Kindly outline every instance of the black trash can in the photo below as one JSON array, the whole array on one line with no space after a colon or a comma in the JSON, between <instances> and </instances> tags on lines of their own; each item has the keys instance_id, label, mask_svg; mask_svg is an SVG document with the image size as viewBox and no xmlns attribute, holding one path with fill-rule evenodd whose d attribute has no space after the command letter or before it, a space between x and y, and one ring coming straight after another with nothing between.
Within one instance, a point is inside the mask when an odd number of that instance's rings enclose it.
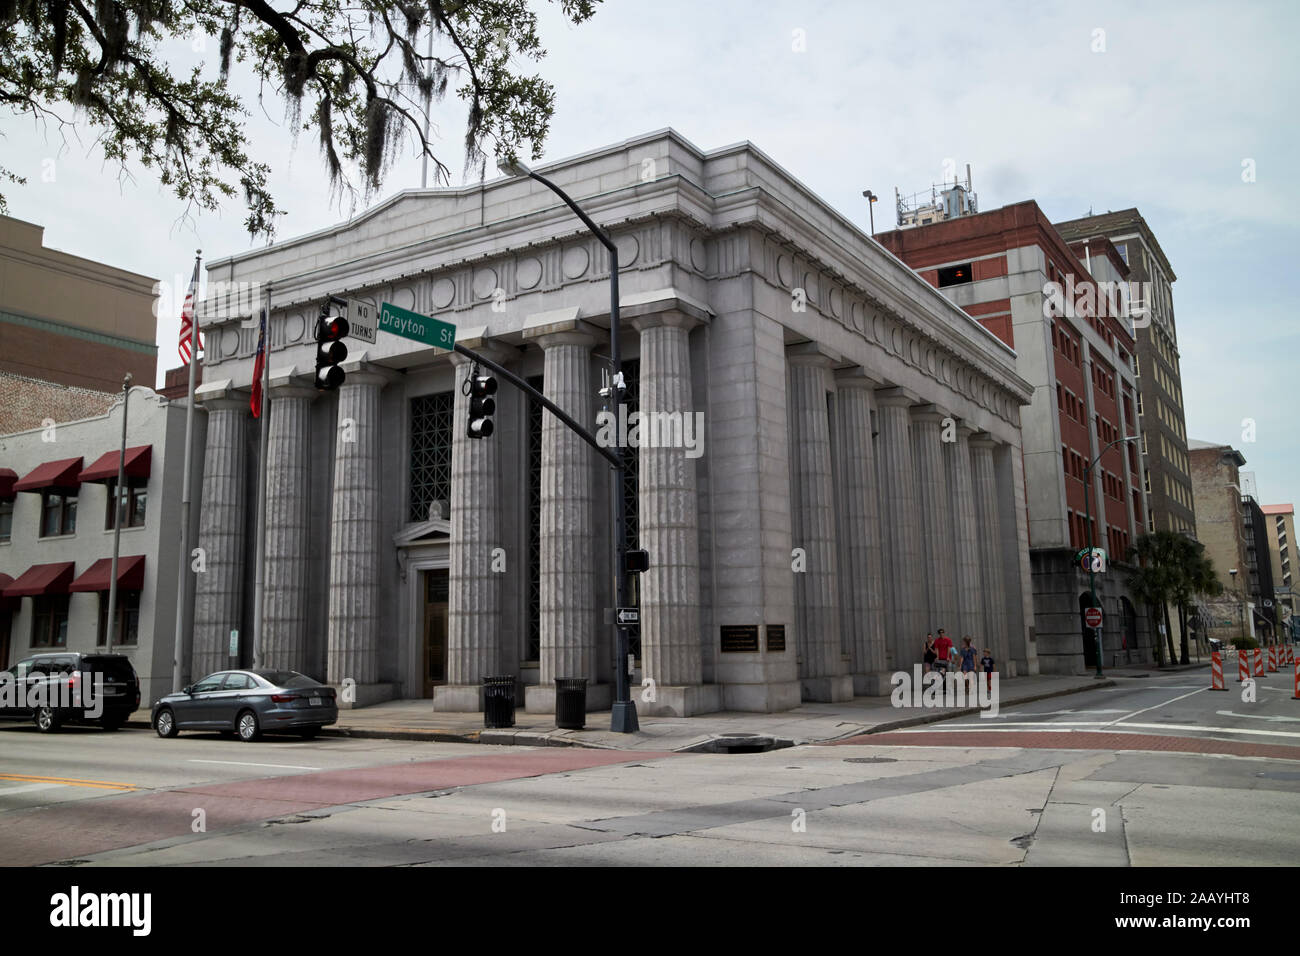
<instances>
[{"instance_id":1,"label":"black trash can","mask_svg":"<svg viewBox=\"0 0 1300 956\"><path fill-rule=\"evenodd\" d=\"M514 726L515 702L515 677L511 675L486 677L483 680L484 704L484 728L509 728Z\"/></svg>"},{"instance_id":2,"label":"black trash can","mask_svg":"<svg viewBox=\"0 0 1300 956\"><path fill-rule=\"evenodd\" d=\"M556 725L558 729L583 729L585 725L586 703L585 694L586 678L571 678L569 679L555 679L556 691L555 709Z\"/></svg>"}]
</instances>

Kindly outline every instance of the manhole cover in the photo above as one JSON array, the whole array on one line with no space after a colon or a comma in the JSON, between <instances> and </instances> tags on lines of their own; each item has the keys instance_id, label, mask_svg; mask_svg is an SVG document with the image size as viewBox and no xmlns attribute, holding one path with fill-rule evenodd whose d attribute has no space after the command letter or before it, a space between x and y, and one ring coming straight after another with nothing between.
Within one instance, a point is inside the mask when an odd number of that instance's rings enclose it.
<instances>
[{"instance_id":1,"label":"manhole cover","mask_svg":"<svg viewBox=\"0 0 1300 956\"><path fill-rule=\"evenodd\" d=\"M896 758L880 757L858 757L856 758L845 758L843 762L856 763L866 763L868 764L897 762Z\"/></svg>"}]
</instances>

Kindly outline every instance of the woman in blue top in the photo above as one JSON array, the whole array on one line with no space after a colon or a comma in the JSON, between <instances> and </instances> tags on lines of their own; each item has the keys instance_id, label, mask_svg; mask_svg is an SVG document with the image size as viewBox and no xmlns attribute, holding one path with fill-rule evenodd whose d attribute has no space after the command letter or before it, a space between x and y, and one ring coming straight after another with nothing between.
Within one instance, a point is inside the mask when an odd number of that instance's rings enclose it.
<instances>
[{"instance_id":1,"label":"woman in blue top","mask_svg":"<svg viewBox=\"0 0 1300 956\"><path fill-rule=\"evenodd\" d=\"M972 675L969 677L964 677L968 685L973 678L975 670L975 650L972 644L972 638L968 636L962 637L962 646L960 650L960 669L963 675Z\"/></svg>"}]
</instances>

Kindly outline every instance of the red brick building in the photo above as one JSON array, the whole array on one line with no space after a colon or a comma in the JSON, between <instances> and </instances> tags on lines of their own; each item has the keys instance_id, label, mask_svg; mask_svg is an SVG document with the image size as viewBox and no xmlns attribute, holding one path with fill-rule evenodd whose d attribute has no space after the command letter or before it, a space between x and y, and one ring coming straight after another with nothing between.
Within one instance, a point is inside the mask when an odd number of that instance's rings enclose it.
<instances>
[{"instance_id":1,"label":"red brick building","mask_svg":"<svg viewBox=\"0 0 1300 956\"><path fill-rule=\"evenodd\" d=\"M1114 246L1104 238L1071 245L1059 234L1034 200L879 234L874 238L1015 350L1019 373L1035 386L1033 404L1021 414L1038 651L1043 672L1080 672L1095 665L1095 642L1081 629L1082 609L1088 605L1087 577L1073 565L1074 554L1091 543L1106 550L1112 569L1097 576L1096 588L1104 610L1103 664L1150 658L1145 621L1127 594L1125 554L1147 523L1139 442L1111 443L1138 434L1137 389L1133 360L1136 342L1128 311L1128 267ZM1085 491L1088 465L1098 461Z\"/></svg>"}]
</instances>

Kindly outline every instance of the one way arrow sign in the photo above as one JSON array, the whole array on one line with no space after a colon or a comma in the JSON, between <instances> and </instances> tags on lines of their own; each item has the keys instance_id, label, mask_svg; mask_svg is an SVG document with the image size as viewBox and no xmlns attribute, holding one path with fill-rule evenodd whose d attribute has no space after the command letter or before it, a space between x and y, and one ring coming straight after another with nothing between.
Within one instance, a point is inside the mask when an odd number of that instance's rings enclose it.
<instances>
[{"instance_id":1,"label":"one way arrow sign","mask_svg":"<svg viewBox=\"0 0 1300 956\"><path fill-rule=\"evenodd\" d=\"M639 609L630 607L626 608L621 607L617 609L616 621L620 625L626 625L639 624Z\"/></svg>"}]
</instances>

